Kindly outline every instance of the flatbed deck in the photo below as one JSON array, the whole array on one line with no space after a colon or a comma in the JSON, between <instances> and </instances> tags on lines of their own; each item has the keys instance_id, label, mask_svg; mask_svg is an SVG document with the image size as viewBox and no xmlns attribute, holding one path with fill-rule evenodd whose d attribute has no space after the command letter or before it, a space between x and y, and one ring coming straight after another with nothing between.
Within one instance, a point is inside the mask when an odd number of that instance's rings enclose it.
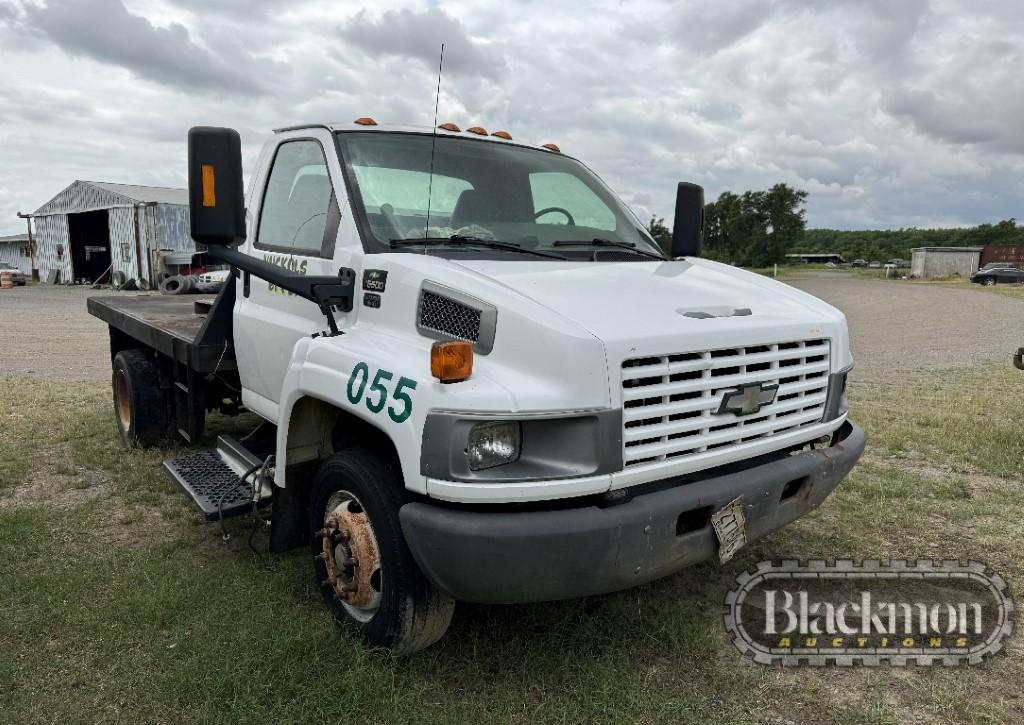
<instances>
[{"instance_id":1,"label":"flatbed deck","mask_svg":"<svg viewBox=\"0 0 1024 725\"><path fill-rule=\"evenodd\" d=\"M236 369L230 322L230 314L234 299L234 285L229 284L220 295L190 295L172 296L164 295L100 296L87 298L87 308L90 313L115 328L150 347L201 373Z\"/></svg>"}]
</instances>

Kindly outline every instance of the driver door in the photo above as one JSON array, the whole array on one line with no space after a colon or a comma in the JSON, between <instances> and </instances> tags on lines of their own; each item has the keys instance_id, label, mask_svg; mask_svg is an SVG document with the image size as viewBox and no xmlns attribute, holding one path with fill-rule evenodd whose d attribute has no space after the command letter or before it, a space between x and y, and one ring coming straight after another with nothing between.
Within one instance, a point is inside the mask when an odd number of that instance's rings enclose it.
<instances>
[{"instance_id":1,"label":"driver door","mask_svg":"<svg viewBox=\"0 0 1024 725\"><path fill-rule=\"evenodd\" d=\"M325 131L323 139L315 136L282 139L273 151L271 162L259 179L254 180L254 192L250 203L256 201L245 251L263 260L303 275L330 275L335 273L333 259L340 217L337 198L324 151L331 146ZM242 399L247 408L275 421L283 382L297 340L326 328L325 319L316 305L255 276L243 275L238 292L234 318L236 355L242 386Z\"/></svg>"}]
</instances>

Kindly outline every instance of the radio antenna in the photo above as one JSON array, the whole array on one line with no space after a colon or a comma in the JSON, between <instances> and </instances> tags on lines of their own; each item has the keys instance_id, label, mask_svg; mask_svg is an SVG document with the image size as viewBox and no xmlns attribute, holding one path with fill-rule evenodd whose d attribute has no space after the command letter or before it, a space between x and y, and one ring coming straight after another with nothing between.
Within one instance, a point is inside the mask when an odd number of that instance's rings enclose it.
<instances>
[{"instance_id":1,"label":"radio antenna","mask_svg":"<svg viewBox=\"0 0 1024 725\"><path fill-rule=\"evenodd\" d=\"M435 150L437 134L437 123L440 89L443 65L444 43L441 43L437 85L435 99L435 105L432 130L432 137L428 184L428 196L426 220L424 234L424 240L429 236L429 230L430 212L432 196L432 181L434 165ZM424 254L426 250L426 246L424 243Z\"/></svg>"}]
</instances>

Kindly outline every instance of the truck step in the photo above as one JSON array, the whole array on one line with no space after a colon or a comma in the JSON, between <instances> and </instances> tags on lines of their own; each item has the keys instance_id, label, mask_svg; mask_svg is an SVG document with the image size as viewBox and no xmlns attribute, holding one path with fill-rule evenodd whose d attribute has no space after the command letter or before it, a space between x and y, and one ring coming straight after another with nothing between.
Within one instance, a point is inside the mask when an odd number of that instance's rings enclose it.
<instances>
[{"instance_id":1,"label":"truck step","mask_svg":"<svg viewBox=\"0 0 1024 725\"><path fill-rule=\"evenodd\" d=\"M244 483L239 478L261 461L237 441L227 436L220 436L216 450L195 451L174 459L165 461L163 465L174 481L189 495L208 521L216 521L219 517L228 518L246 514L252 510L253 487L253 473ZM260 481L261 488L259 506L265 506L272 501L272 486L266 481Z\"/></svg>"}]
</instances>

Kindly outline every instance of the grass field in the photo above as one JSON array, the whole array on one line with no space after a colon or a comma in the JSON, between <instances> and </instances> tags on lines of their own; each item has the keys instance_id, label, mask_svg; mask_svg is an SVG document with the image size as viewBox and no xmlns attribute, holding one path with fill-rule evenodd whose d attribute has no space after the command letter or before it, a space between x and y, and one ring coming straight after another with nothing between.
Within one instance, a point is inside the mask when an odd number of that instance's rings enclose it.
<instances>
[{"instance_id":1,"label":"grass field","mask_svg":"<svg viewBox=\"0 0 1024 725\"><path fill-rule=\"evenodd\" d=\"M978 558L1006 577L1015 595L1024 584L1024 509L1020 414L1024 374L1000 365L947 374L930 374L892 385L852 385L853 415L869 432L869 448L860 466L821 509L752 547L724 568L708 564L635 590L580 601L515 607L458 606L448 637L431 649L404 660L365 651L336 632L319 601L307 554L256 555L247 547L248 521L230 521L231 540L223 544L216 526L203 523L158 467L169 451L124 450L116 436L106 386L7 379L3 389L18 391L18 403L0 410L0 721L10 723L62 722L233 723L296 722L535 722L909 723L1012 722L1024 719L1024 663L1019 632L1006 653L971 669L771 669L752 664L733 649L722 627L723 599L740 570L765 558Z\"/></svg>"}]
</instances>

